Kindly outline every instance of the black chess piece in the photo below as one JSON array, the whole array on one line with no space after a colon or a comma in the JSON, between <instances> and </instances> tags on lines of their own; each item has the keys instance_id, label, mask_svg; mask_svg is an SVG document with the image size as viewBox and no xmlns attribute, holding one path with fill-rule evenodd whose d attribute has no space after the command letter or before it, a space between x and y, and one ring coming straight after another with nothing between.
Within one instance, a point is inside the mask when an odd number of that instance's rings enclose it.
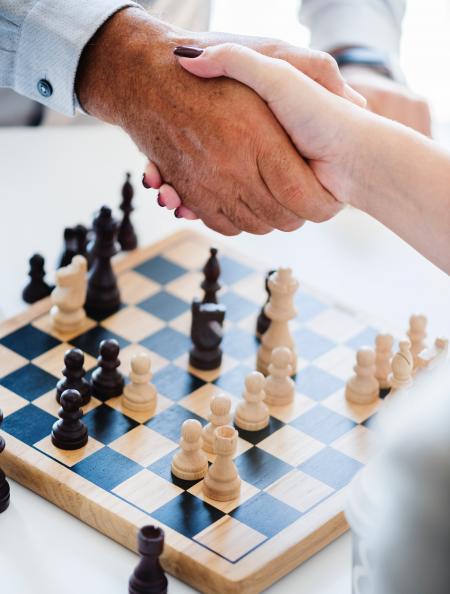
<instances>
[{"instance_id":1,"label":"black chess piece","mask_svg":"<svg viewBox=\"0 0 450 594\"><path fill-rule=\"evenodd\" d=\"M86 258L88 258L87 248L88 240L88 230L83 224L79 224L75 226L73 230L75 234L76 244L76 254L81 255Z\"/></svg>"},{"instance_id":2,"label":"black chess piece","mask_svg":"<svg viewBox=\"0 0 450 594\"><path fill-rule=\"evenodd\" d=\"M223 336L223 323L225 318L226 308L223 304L201 303L195 299L192 304L192 317L191 336L193 347L190 351L189 358L190 365L201 370L213 370L217 368L221 365L222 357L222 351L220 346Z\"/></svg>"},{"instance_id":3,"label":"black chess piece","mask_svg":"<svg viewBox=\"0 0 450 594\"><path fill-rule=\"evenodd\" d=\"M10 501L10 488L5 475L0 467L0 514L8 508ZM1 435L0 437L0 454L2 453L5 447L5 441ZM3 420L3 414L0 409L0 427Z\"/></svg>"},{"instance_id":4,"label":"black chess piece","mask_svg":"<svg viewBox=\"0 0 450 594\"><path fill-rule=\"evenodd\" d=\"M270 326L271 321L269 317L266 315L265 310L266 305L269 303L271 295L269 284L269 280L271 275L276 271L272 270L266 274L265 281L265 289L267 294L267 298L265 303L261 309L257 319L256 332L257 338L261 339L262 335L267 331Z\"/></svg>"},{"instance_id":5,"label":"black chess piece","mask_svg":"<svg viewBox=\"0 0 450 594\"><path fill-rule=\"evenodd\" d=\"M84 354L80 349L74 348L67 351L64 356L64 361L65 367L62 372L65 377L58 382L56 387L57 389L56 398L58 402L60 402L61 396L64 391L69 389L76 390L80 393L82 400L82 406L84 406L90 401L92 389L90 384L85 378L86 372L83 367L84 363Z\"/></svg>"},{"instance_id":6,"label":"black chess piece","mask_svg":"<svg viewBox=\"0 0 450 594\"><path fill-rule=\"evenodd\" d=\"M118 342L114 339L107 339L100 342L100 355L97 360L99 367L95 369L92 375L92 394L98 398L104 401L108 399L122 394L124 386L124 376L117 369L120 365L119 355L120 349Z\"/></svg>"},{"instance_id":7,"label":"black chess piece","mask_svg":"<svg viewBox=\"0 0 450 594\"><path fill-rule=\"evenodd\" d=\"M120 294L116 278L111 265L111 258L120 250L117 240L117 222L113 219L110 207L103 206L94 219L95 238L91 249L92 264L88 279L88 287L85 308L88 315L96 319L110 315L120 308Z\"/></svg>"},{"instance_id":8,"label":"black chess piece","mask_svg":"<svg viewBox=\"0 0 450 594\"><path fill-rule=\"evenodd\" d=\"M82 421L83 411L81 410L82 400L80 393L76 390L69 389L63 392L61 396L61 408L58 412L60 419L53 424L51 436L52 443L57 447L64 450L75 450L85 446L88 440L88 433L86 425Z\"/></svg>"},{"instance_id":9,"label":"black chess piece","mask_svg":"<svg viewBox=\"0 0 450 594\"><path fill-rule=\"evenodd\" d=\"M138 534L138 550L141 556L140 561L129 580L129 594L167 594L168 582L164 572L160 564L159 559L164 547L164 533L162 529L154 526L149 525L141 528Z\"/></svg>"},{"instance_id":10,"label":"black chess piece","mask_svg":"<svg viewBox=\"0 0 450 594\"><path fill-rule=\"evenodd\" d=\"M201 288L205 291L202 303L210 303L217 304L218 302L216 293L220 290L221 286L218 281L221 272L220 265L217 255L217 248L210 248L210 256L203 269L204 279L201 284Z\"/></svg>"},{"instance_id":11,"label":"black chess piece","mask_svg":"<svg viewBox=\"0 0 450 594\"><path fill-rule=\"evenodd\" d=\"M130 182L130 173L126 173L126 180L122 188L122 201L120 205L123 215L118 234L118 241L123 251L130 251L136 249L138 243L137 238L130 216L134 208L132 204L132 200L134 195L134 189Z\"/></svg>"},{"instance_id":12,"label":"black chess piece","mask_svg":"<svg viewBox=\"0 0 450 594\"><path fill-rule=\"evenodd\" d=\"M77 240L76 236L75 229L70 227L66 227L63 234L64 248L59 260L58 267L59 268L67 266L71 263L73 258L77 253Z\"/></svg>"},{"instance_id":13,"label":"black chess piece","mask_svg":"<svg viewBox=\"0 0 450 594\"><path fill-rule=\"evenodd\" d=\"M30 268L29 273L30 280L22 292L22 297L25 302L31 304L50 295L52 288L45 281L45 259L39 254L34 254L29 261Z\"/></svg>"}]
</instances>

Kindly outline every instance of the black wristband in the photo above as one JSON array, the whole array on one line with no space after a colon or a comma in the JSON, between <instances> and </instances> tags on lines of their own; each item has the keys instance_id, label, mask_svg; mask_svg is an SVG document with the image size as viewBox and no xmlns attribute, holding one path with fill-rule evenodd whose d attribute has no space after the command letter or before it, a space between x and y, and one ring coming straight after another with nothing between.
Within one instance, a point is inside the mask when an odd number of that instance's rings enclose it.
<instances>
[{"instance_id":1,"label":"black wristband","mask_svg":"<svg viewBox=\"0 0 450 594\"><path fill-rule=\"evenodd\" d=\"M369 48L361 47L354 47L352 48L347 48L332 54L339 67L348 66L348 65L368 67L385 76L393 80L393 72L389 65L389 61L383 53Z\"/></svg>"}]
</instances>

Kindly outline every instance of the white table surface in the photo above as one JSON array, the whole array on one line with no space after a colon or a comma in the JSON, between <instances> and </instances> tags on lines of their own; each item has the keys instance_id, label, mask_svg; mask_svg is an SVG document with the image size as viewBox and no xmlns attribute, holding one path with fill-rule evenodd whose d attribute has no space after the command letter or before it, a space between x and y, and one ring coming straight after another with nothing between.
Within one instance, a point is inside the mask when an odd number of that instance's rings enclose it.
<instances>
[{"instance_id":1,"label":"white table surface","mask_svg":"<svg viewBox=\"0 0 450 594\"><path fill-rule=\"evenodd\" d=\"M155 204L154 192L144 190L138 182L145 160L119 130L101 126L84 128L0 129L0 269L1 273L0 310L5 317L21 311L20 292L26 280L27 260L33 252L39 251L46 257L49 279L61 248L63 227L89 221L93 212L103 203L117 206L124 171L131 170L137 187L134 219L142 244L147 244L183 227L202 229L201 224L179 221ZM332 221L321 225L308 225L294 234L275 233L262 237L242 236L220 240L267 263L267 268L283 264L292 266L298 278L349 305L368 312L385 322L387 328L398 332L406 328L411 312L423 312L429 315L429 336L450 335L450 279L382 226L355 210L347 210ZM0 591L6 594L65 593L124 594L127 590L127 580L137 561L137 556L11 480L11 507L0 518ZM323 594L350 592L351 538L346 534L268 590L272 594L292 592L319 592ZM169 576L170 593L186 594L194 590Z\"/></svg>"}]
</instances>

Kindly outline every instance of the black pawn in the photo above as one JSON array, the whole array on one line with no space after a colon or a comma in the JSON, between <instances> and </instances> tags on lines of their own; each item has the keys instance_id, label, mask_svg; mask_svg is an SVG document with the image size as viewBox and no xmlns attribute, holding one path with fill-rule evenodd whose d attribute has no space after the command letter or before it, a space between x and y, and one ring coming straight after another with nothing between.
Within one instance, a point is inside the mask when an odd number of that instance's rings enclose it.
<instances>
[{"instance_id":1,"label":"black pawn","mask_svg":"<svg viewBox=\"0 0 450 594\"><path fill-rule=\"evenodd\" d=\"M0 467L0 514L8 508L10 501L10 488L5 475ZM5 442L1 435L0 438L0 455L5 447ZM0 409L0 427L3 420L3 414Z\"/></svg>"},{"instance_id":2,"label":"black pawn","mask_svg":"<svg viewBox=\"0 0 450 594\"><path fill-rule=\"evenodd\" d=\"M90 254L92 258L92 266L89 274L87 294L85 307L87 314L96 319L100 319L113 313L120 308L120 295L116 278L111 265L111 258L120 251L117 241L117 222L113 219L110 207L103 206L94 219L94 227L95 237Z\"/></svg>"},{"instance_id":3,"label":"black pawn","mask_svg":"<svg viewBox=\"0 0 450 594\"><path fill-rule=\"evenodd\" d=\"M92 394L98 398L104 401L108 399L122 394L124 386L124 376L117 369L120 365L119 355L120 349L118 342L114 339L107 339L100 342L100 355L97 359L99 366L92 374Z\"/></svg>"},{"instance_id":4,"label":"black pawn","mask_svg":"<svg viewBox=\"0 0 450 594\"><path fill-rule=\"evenodd\" d=\"M82 399L80 393L76 390L69 389L63 392L61 396L61 408L58 412L60 419L53 424L51 436L52 443L58 448L65 450L74 450L79 449L86 445L88 438L88 433L86 425L81 420L83 413L81 409Z\"/></svg>"},{"instance_id":5,"label":"black pawn","mask_svg":"<svg viewBox=\"0 0 450 594\"><path fill-rule=\"evenodd\" d=\"M191 338L193 345L189 357L189 362L192 367L202 370L214 370L221 366L222 359L222 351L220 347L223 336L223 330L222 326L225 318L226 309L224 305L209 303L201 303L195 299L192 304L192 315Z\"/></svg>"},{"instance_id":6,"label":"black pawn","mask_svg":"<svg viewBox=\"0 0 450 594\"><path fill-rule=\"evenodd\" d=\"M79 349L74 348L67 351L64 356L64 361L65 367L62 372L65 377L57 383L57 391L56 398L58 402L60 402L61 396L64 391L69 389L76 390L80 393L82 400L82 406L84 406L90 401L91 393L91 385L85 378L86 372L83 367L84 363L84 353Z\"/></svg>"},{"instance_id":7,"label":"black pawn","mask_svg":"<svg viewBox=\"0 0 450 594\"><path fill-rule=\"evenodd\" d=\"M134 195L134 189L130 182L130 173L126 173L126 180L122 188L122 201L120 205L123 215L118 234L118 241L123 251L130 251L136 249L138 243L136 234L133 226L131 222L130 216L134 208L132 204L132 200Z\"/></svg>"},{"instance_id":8,"label":"black pawn","mask_svg":"<svg viewBox=\"0 0 450 594\"><path fill-rule=\"evenodd\" d=\"M256 334L257 338L261 339L262 335L267 331L270 325L271 321L268 317L265 312L265 306L270 302L271 293L269 285L270 276L276 271L272 270L267 273L265 280L265 289L267 294L267 298L265 303L262 308L259 315L258 314L256 329Z\"/></svg>"},{"instance_id":9,"label":"black pawn","mask_svg":"<svg viewBox=\"0 0 450 594\"><path fill-rule=\"evenodd\" d=\"M164 547L164 533L161 528L149 525L141 528L138 534L138 550L141 556L141 559L129 580L129 594L167 594L168 582L164 572L160 564L159 559Z\"/></svg>"},{"instance_id":10,"label":"black pawn","mask_svg":"<svg viewBox=\"0 0 450 594\"><path fill-rule=\"evenodd\" d=\"M88 230L83 224L78 224L73 229L75 234L76 242L76 251L77 255L81 255L86 258L88 257L87 250L88 238L87 240L88 234Z\"/></svg>"},{"instance_id":11,"label":"black pawn","mask_svg":"<svg viewBox=\"0 0 450 594\"><path fill-rule=\"evenodd\" d=\"M202 303L209 303L218 304L216 293L220 290L221 286L218 281L221 272L220 265L217 255L218 250L215 248L210 248L210 256L203 269L204 279L200 287L205 291Z\"/></svg>"},{"instance_id":12,"label":"black pawn","mask_svg":"<svg viewBox=\"0 0 450 594\"><path fill-rule=\"evenodd\" d=\"M58 268L67 266L71 263L73 258L77 253L77 242L75 230L72 228L68 227L64 229L63 239L64 241L64 248L62 253L58 264Z\"/></svg>"},{"instance_id":13,"label":"black pawn","mask_svg":"<svg viewBox=\"0 0 450 594\"><path fill-rule=\"evenodd\" d=\"M22 292L22 297L25 302L31 304L51 294L52 289L45 281L45 260L40 254L34 254L29 261L30 268L29 273L30 280Z\"/></svg>"}]
</instances>

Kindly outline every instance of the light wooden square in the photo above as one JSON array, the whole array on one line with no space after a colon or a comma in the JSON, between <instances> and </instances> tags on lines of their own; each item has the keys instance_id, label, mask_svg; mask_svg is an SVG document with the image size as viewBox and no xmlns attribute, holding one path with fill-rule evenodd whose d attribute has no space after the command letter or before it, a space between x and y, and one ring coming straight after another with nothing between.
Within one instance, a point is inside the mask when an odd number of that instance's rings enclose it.
<instances>
[{"instance_id":1,"label":"light wooden square","mask_svg":"<svg viewBox=\"0 0 450 594\"><path fill-rule=\"evenodd\" d=\"M156 294L162 288L159 284L134 271L129 271L118 276L118 284L122 301L129 304L134 305Z\"/></svg>"},{"instance_id":2,"label":"light wooden square","mask_svg":"<svg viewBox=\"0 0 450 594\"><path fill-rule=\"evenodd\" d=\"M382 399L377 399L374 403L366 405L359 405L348 402L345 397L344 389L340 389L322 401L320 404L352 420L357 423L362 423L375 413L382 404Z\"/></svg>"},{"instance_id":3,"label":"light wooden square","mask_svg":"<svg viewBox=\"0 0 450 594\"><path fill-rule=\"evenodd\" d=\"M160 319L134 306L129 306L113 315L101 322L102 326L132 342L137 342L162 329L165 325Z\"/></svg>"},{"instance_id":4,"label":"light wooden square","mask_svg":"<svg viewBox=\"0 0 450 594\"><path fill-rule=\"evenodd\" d=\"M182 493L182 489L164 479L148 470L144 469L113 489L113 492L140 508L149 513L164 505L177 496Z\"/></svg>"},{"instance_id":5,"label":"light wooden square","mask_svg":"<svg viewBox=\"0 0 450 594\"><path fill-rule=\"evenodd\" d=\"M122 454L143 466L148 466L177 448L179 445L160 434L145 426L140 425L109 444L110 448Z\"/></svg>"},{"instance_id":6,"label":"light wooden square","mask_svg":"<svg viewBox=\"0 0 450 594\"><path fill-rule=\"evenodd\" d=\"M168 323L168 326L190 337L191 329L192 315L190 309L176 318L172 320Z\"/></svg>"},{"instance_id":7,"label":"light wooden square","mask_svg":"<svg viewBox=\"0 0 450 594\"><path fill-rule=\"evenodd\" d=\"M204 278L202 272L192 271L178 278L166 285L165 289L172 294L181 299L187 302L191 302L196 297L202 299L203 297L203 291L200 286Z\"/></svg>"},{"instance_id":8,"label":"light wooden square","mask_svg":"<svg viewBox=\"0 0 450 594\"><path fill-rule=\"evenodd\" d=\"M62 450L53 445L53 444L49 435L35 444L33 446L69 467L71 467L105 446L90 436L87 443L84 447L77 450Z\"/></svg>"},{"instance_id":9,"label":"light wooden square","mask_svg":"<svg viewBox=\"0 0 450 594\"><path fill-rule=\"evenodd\" d=\"M266 536L230 516L224 516L219 520L194 537L194 539L220 555L233 562L247 553L267 539Z\"/></svg>"},{"instance_id":10,"label":"light wooden square","mask_svg":"<svg viewBox=\"0 0 450 594\"><path fill-rule=\"evenodd\" d=\"M98 322L86 317L82 324L76 330L69 332L61 332L55 329L53 326L52 320L49 314L46 314L33 321L32 325L63 342L70 342L74 338L86 332L96 326Z\"/></svg>"},{"instance_id":11,"label":"light wooden square","mask_svg":"<svg viewBox=\"0 0 450 594\"><path fill-rule=\"evenodd\" d=\"M335 491L332 488L318 480L298 470L294 470L289 473L264 490L271 495L303 513Z\"/></svg>"},{"instance_id":12,"label":"light wooden square","mask_svg":"<svg viewBox=\"0 0 450 594\"><path fill-rule=\"evenodd\" d=\"M326 353L314 361L315 366L345 381L346 381L354 374L353 367L356 361L356 354L354 350L342 345L339 345Z\"/></svg>"},{"instance_id":13,"label":"light wooden square","mask_svg":"<svg viewBox=\"0 0 450 594\"><path fill-rule=\"evenodd\" d=\"M326 337L335 342L346 342L364 330L367 326L352 315L336 308L329 308L306 323L306 327L321 335Z\"/></svg>"},{"instance_id":14,"label":"light wooden square","mask_svg":"<svg viewBox=\"0 0 450 594\"><path fill-rule=\"evenodd\" d=\"M358 425L333 442L331 446L342 453L358 461L363 464L367 464L377 452L377 447L378 437L376 433L363 426Z\"/></svg>"},{"instance_id":15,"label":"light wooden square","mask_svg":"<svg viewBox=\"0 0 450 594\"><path fill-rule=\"evenodd\" d=\"M225 513L229 513L259 492L259 489L248 483L242 480L241 481L241 487L240 496L230 501L222 502L214 500L206 496L203 491L203 480L202 480L189 489L189 492Z\"/></svg>"},{"instance_id":16,"label":"light wooden square","mask_svg":"<svg viewBox=\"0 0 450 594\"><path fill-rule=\"evenodd\" d=\"M256 273L246 277L233 285L233 291L243 297L243 298L251 300L262 307L266 303L267 295L265 289L265 274ZM254 324L256 324L256 320L254 320Z\"/></svg>"},{"instance_id":17,"label":"light wooden square","mask_svg":"<svg viewBox=\"0 0 450 594\"><path fill-rule=\"evenodd\" d=\"M41 396L33 401L33 405L38 407L52 415L58 418L58 412L62 406L56 400L56 388ZM86 414L103 403L95 397L91 397L90 401L82 409L83 413Z\"/></svg>"},{"instance_id":18,"label":"light wooden square","mask_svg":"<svg viewBox=\"0 0 450 594\"><path fill-rule=\"evenodd\" d=\"M3 377L15 371L28 363L28 360L20 355L14 352L2 345L0 345L0 377Z\"/></svg>"},{"instance_id":19,"label":"light wooden square","mask_svg":"<svg viewBox=\"0 0 450 594\"><path fill-rule=\"evenodd\" d=\"M139 423L144 423L153 417L175 404L173 401L159 394L157 396L156 407L154 411L131 411L123 405L122 396L115 397L107 400L105 404L111 407L125 415L135 420Z\"/></svg>"},{"instance_id":20,"label":"light wooden square","mask_svg":"<svg viewBox=\"0 0 450 594\"><path fill-rule=\"evenodd\" d=\"M167 365L169 361L158 354L146 348L139 344L133 343L122 349L119 356L121 363L119 370L126 376L129 376L131 369L131 360L134 355L145 354L149 356L151 361L151 372L154 374Z\"/></svg>"},{"instance_id":21,"label":"light wooden square","mask_svg":"<svg viewBox=\"0 0 450 594\"><path fill-rule=\"evenodd\" d=\"M67 343L62 343L32 360L32 363L51 374L57 377L62 377L62 371L64 368L64 354L73 347ZM88 370L96 366L97 362L95 358L84 352L84 368Z\"/></svg>"},{"instance_id":22,"label":"light wooden square","mask_svg":"<svg viewBox=\"0 0 450 594\"><path fill-rule=\"evenodd\" d=\"M225 373L237 366L239 362L232 358L224 354L222 358L222 364L218 369L210 371L204 371L196 369L189 365L189 353L185 353L174 361L176 365L206 382L212 382Z\"/></svg>"},{"instance_id":23,"label":"light wooden square","mask_svg":"<svg viewBox=\"0 0 450 594\"><path fill-rule=\"evenodd\" d=\"M209 257L209 252L206 243L202 241L200 242L193 239L187 239L179 242L174 247L170 248L162 254L167 259L185 268L192 269L200 269L204 266Z\"/></svg>"},{"instance_id":24,"label":"light wooden square","mask_svg":"<svg viewBox=\"0 0 450 594\"><path fill-rule=\"evenodd\" d=\"M308 397L296 392L294 400L291 404L280 406L268 405L271 416L284 422L288 423L295 419L317 405L315 401Z\"/></svg>"},{"instance_id":25,"label":"light wooden square","mask_svg":"<svg viewBox=\"0 0 450 594\"><path fill-rule=\"evenodd\" d=\"M304 462L325 447L322 443L294 428L290 426L285 426L274 433L258 444L258 447L293 466L297 466Z\"/></svg>"},{"instance_id":26,"label":"light wooden square","mask_svg":"<svg viewBox=\"0 0 450 594\"><path fill-rule=\"evenodd\" d=\"M207 419L210 412L210 403L213 396L224 394L230 398L231 402L231 411L233 411L239 402L239 399L233 396L214 384L207 383L178 402L180 405L189 410L206 419Z\"/></svg>"},{"instance_id":27,"label":"light wooden square","mask_svg":"<svg viewBox=\"0 0 450 594\"><path fill-rule=\"evenodd\" d=\"M0 386L0 409L5 417L28 405L29 401L21 397L2 386Z\"/></svg>"}]
</instances>

